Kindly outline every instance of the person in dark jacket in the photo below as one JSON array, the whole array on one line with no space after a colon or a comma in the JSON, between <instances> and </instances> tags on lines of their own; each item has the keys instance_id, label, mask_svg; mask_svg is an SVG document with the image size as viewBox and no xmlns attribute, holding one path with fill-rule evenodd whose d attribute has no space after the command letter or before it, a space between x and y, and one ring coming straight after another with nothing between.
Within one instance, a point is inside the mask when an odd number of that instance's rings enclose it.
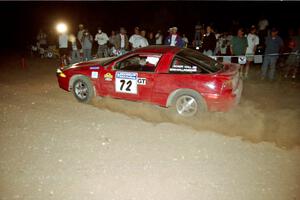
<instances>
[{"instance_id":1,"label":"person in dark jacket","mask_svg":"<svg viewBox=\"0 0 300 200\"><path fill-rule=\"evenodd\" d=\"M129 49L129 40L127 35L126 32L125 28L121 27L120 29L120 33L118 35L117 33L115 44L115 49L117 53L115 54L121 55L125 54Z\"/></svg>"},{"instance_id":2,"label":"person in dark jacket","mask_svg":"<svg viewBox=\"0 0 300 200\"><path fill-rule=\"evenodd\" d=\"M203 38L203 44L202 46L203 50L203 54L207 55L208 56L212 56L214 53L214 51L216 47L216 37L211 26L207 26L206 31L207 29L207 31Z\"/></svg>"},{"instance_id":3,"label":"person in dark jacket","mask_svg":"<svg viewBox=\"0 0 300 200\"><path fill-rule=\"evenodd\" d=\"M92 58L91 51L92 53L93 38L88 30L86 29L83 34L81 41L83 50L83 60L86 61L91 60Z\"/></svg>"},{"instance_id":4,"label":"person in dark jacket","mask_svg":"<svg viewBox=\"0 0 300 200\"><path fill-rule=\"evenodd\" d=\"M274 80L275 78L276 65L279 55L280 52L284 44L283 45L283 41L279 35L278 37L278 31L276 28L272 28L270 36L266 37L265 42L266 49L265 50L265 54L262 66L261 67L261 77L262 81L266 76L268 71L268 77L270 80Z\"/></svg>"},{"instance_id":5,"label":"person in dark jacket","mask_svg":"<svg viewBox=\"0 0 300 200\"><path fill-rule=\"evenodd\" d=\"M177 34L177 27L173 27L169 29L170 34L165 40L165 45L173 46L177 46L178 47L183 48L185 44L184 43L184 42L181 37Z\"/></svg>"}]
</instances>

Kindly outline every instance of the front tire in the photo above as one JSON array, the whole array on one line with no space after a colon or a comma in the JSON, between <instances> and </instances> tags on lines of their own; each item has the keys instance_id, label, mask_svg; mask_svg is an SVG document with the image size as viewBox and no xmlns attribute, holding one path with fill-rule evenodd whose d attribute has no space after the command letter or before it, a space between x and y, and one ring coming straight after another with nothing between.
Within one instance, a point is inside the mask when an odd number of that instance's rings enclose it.
<instances>
[{"instance_id":1,"label":"front tire","mask_svg":"<svg viewBox=\"0 0 300 200\"><path fill-rule=\"evenodd\" d=\"M73 94L78 101L84 103L90 103L91 101L94 97L94 93L93 86L90 80L86 77L82 76L83 77L78 77L74 82L72 88L72 90Z\"/></svg>"}]
</instances>

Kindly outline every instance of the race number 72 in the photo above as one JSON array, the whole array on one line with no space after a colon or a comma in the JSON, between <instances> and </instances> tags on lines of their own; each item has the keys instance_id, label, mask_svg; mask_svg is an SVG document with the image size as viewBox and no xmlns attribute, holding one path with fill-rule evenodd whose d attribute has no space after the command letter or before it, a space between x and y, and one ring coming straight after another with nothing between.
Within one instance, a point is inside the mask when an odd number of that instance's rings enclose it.
<instances>
[{"instance_id":1,"label":"race number 72","mask_svg":"<svg viewBox=\"0 0 300 200\"><path fill-rule=\"evenodd\" d=\"M137 94L137 80L138 74L134 72L118 72L116 73L115 84L115 88L116 92L133 94Z\"/></svg>"},{"instance_id":2,"label":"race number 72","mask_svg":"<svg viewBox=\"0 0 300 200\"><path fill-rule=\"evenodd\" d=\"M126 86L125 85L126 89L125 90L129 92L131 91L130 88L132 85L132 81L130 80L128 81L124 80L120 80L121 84L120 89L122 92L125 84Z\"/></svg>"}]
</instances>

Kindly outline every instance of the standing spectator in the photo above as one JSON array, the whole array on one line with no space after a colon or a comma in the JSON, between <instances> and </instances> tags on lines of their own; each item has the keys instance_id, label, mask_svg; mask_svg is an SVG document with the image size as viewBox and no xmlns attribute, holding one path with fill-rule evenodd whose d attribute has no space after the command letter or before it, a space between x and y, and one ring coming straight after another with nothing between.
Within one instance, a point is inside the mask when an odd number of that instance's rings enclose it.
<instances>
[{"instance_id":1,"label":"standing spectator","mask_svg":"<svg viewBox=\"0 0 300 200\"><path fill-rule=\"evenodd\" d=\"M140 35L145 38L146 38L146 30L144 29L142 30Z\"/></svg>"},{"instance_id":2,"label":"standing spectator","mask_svg":"<svg viewBox=\"0 0 300 200\"><path fill-rule=\"evenodd\" d=\"M294 36L291 39L290 37L289 45L288 45L291 50L290 53L291 53L288 57L285 63L285 64L287 68L285 75L285 78L288 78L288 76L291 72L292 76L292 78L295 79L297 74L300 63L300 28L298 28L298 35Z\"/></svg>"},{"instance_id":3,"label":"standing spectator","mask_svg":"<svg viewBox=\"0 0 300 200\"><path fill-rule=\"evenodd\" d=\"M127 36L125 28L121 27L120 29L120 33L118 34L116 38L116 42L115 46L116 52L114 54L118 55L122 55L128 51L129 47L129 43L128 36Z\"/></svg>"},{"instance_id":4,"label":"standing spectator","mask_svg":"<svg viewBox=\"0 0 300 200\"><path fill-rule=\"evenodd\" d=\"M86 61L91 60L92 58L91 52L92 50L93 37L91 35L88 30L85 30L81 40L83 52L83 60Z\"/></svg>"},{"instance_id":5,"label":"standing spectator","mask_svg":"<svg viewBox=\"0 0 300 200\"><path fill-rule=\"evenodd\" d=\"M81 43L83 35L84 31L84 25L83 24L79 24L79 30L77 34L77 38Z\"/></svg>"},{"instance_id":6,"label":"standing spectator","mask_svg":"<svg viewBox=\"0 0 300 200\"><path fill-rule=\"evenodd\" d=\"M112 55L113 49L115 49L116 39L116 32L115 31L111 31L111 36L109 38L109 55Z\"/></svg>"},{"instance_id":7,"label":"standing spectator","mask_svg":"<svg viewBox=\"0 0 300 200\"><path fill-rule=\"evenodd\" d=\"M82 47L81 48L81 44L77 37L76 38L73 34L72 36L71 34L70 39L72 49L71 54L71 63L75 63L80 61L80 51Z\"/></svg>"},{"instance_id":8,"label":"standing spectator","mask_svg":"<svg viewBox=\"0 0 300 200\"><path fill-rule=\"evenodd\" d=\"M42 31L44 30L40 29L38 34L37 37L38 47L45 49L47 48L47 34Z\"/></svg>"},{"instance_id":9,"label":"standing spectator","mask_svg":"<svg viewBox=\"0 0 300 200\"><path fill-rule=\"evenodd\" d=\"M140 40L140 47L144 47L149 46L149 43L146 37L146 30L142 30L141 32L141 36L142 38Z\"/></svg>"},{"instance_id":10,"label":"standing spectator","mask_svg":"<svg viewBox=\"0 0 300 200\"><path fill-rule=\"evenodd\" d=\"M139 34L139 31L136 27L135 32L135 34L130 37L129 42L131 45L132 46L132 50L143 47L145 47L149 45L147 40L145 36L146 35L146 31L144 30L141 31L141 34Z\"/></svg>"},{"instance_id":11,"label":"standing spectator","mask_svg":"<svg viewBox=\"0 0 300 200\"><path fill-rule=\"evenodd\" d=\"M235 63L238 63L238 57L241 56L245 56L246 52L246 50L248 46L247 38L244 36L244 32L243 28L239 28L237 32L237 35L232 37L231 42L231 54L237 57L235 57L231 60ZM242 67L243 68L243 64ZM243 69L241 70L243 71Z\"/></svg>"},{"instance_id":12,"label":"standing spectator","mask_svg":"<svg viewBox=\"0 0 300 200\"><path fill-rule=\"evenodd\" d=\"M247 80L248 76L249 69L251 62L255 61L254 60L254 56L256 51L256 48L259 43L259 38L256 34L256 27L254 26L252 26L250 30L250 32L247 36L248 47L247 47L246 51L246 55L247 61L245 69L244 78L246 78Z\"/></svg>"},{"instance_id":13,"label":"standing spectator","mask_svg":"<svg viewBox=\"0 0 300 200\"><path fill-rule=\"evenodd\" d=\"M195 45L196 47L200 47L201 43L202 37L201 31L202 27L199 22L195 27L195 36L194 41L195 39Z\"/></svg>"},{"instance_id":14,"label":"standing spectator","mask_svg":"<svg viewBox=\"0 0 300 200\"><path fill-rule=\"evenodd\" d=\"M203 54L208 56L212 56L214 51L215 51L216 45L216 37L211 26L207 26L206 31L206 33L203 38L203 45L202 43L203 50Z\"/></svg>"},{"instance_id":15,"label":"standing spectator","mask_svg":"<svg viewBox=\"0 0 300 200\"><path fill-rule=\"evenodd\" d=\"M42 59L43 57L44 59L44 54L47 47L47 35L42 31L44 30L40 29L38 34L37 37L37 48L39 53Z\"/></svg>"},{"instance_id":16,"label":"standing spectator","mask_svg":"<svg viewBox=\"0 0 300 200\"><path fill-rule=\"evenodd\" d=\"M299 50L300 50L300 27L298 27L297 34L294 38L296 45L296 49Z\"/></svg>"},{"instance_id":17,"label":"standing spectator","mask_svg":"<svg viewBox=\"0 0 300 200\"><path fill-rule=\"evenodd\" d=\"M177 27L173 27L169 29L170 34L165 40L165 44L171 46L176 46L181 48L184 47L184 42L181 37L177 34L177 29L178 31Z\"/></svg>"},{"instance_id":18,"label":"standing spectator","mask_svg":"<svg viewBox=\"0 0 300 200\"><path fill-rule=\"evenodd\" d=\"M98 32L95 36L95 41L99 42L98 43L98 46L97 57L101 58L103 57L107 57L108 55L108 48L107 44L109 40L109 39L106 33L102 32L102 30L99 26L98 31Z\"/></svg>"},{"instance_id":19,"label":"standing spectator","mask_svg":"<svg viewBox=\"0 0 300 200\"><path fill-rule=\"evenodd\" d=\"M138 43L138 48L143 47L149 46L148 40L147 40L146 36L146 32L147 31L143 30L142 29L141 34L138 40L137 39Z\"/></svg>"},{"instance_id":20,"label":"standing spectator","mask_svg":"<svg viewBox=\"0 0 300 200\"><path fill-rule=\"evenodd\" d=\"M266 46L263 64L262 63L261 73L262 71L261 77L262 81L266 77L268 69L269 67L269 79L274 81L276 68L276 64L278 57L278 55L280 51L283 46L283 40L278 35L278 31L276 28L272 28L271 31L271 35L266 38L265 41L265 46Z\"/></svg>"},{"instance_id":21,"label":"standing spectator","mask_svg":"<svg viewBox=\"0 0 300 200\"><path fill-rule=\"evenodd\" d=\"M62 65L68 65L69 63L69 52L68 37L67 33L60 33L59 36L58 40L59 46L59 52Z\"/></svg>"},{"instance_id":22,"label":"standing spectator","mask_svg":"<svg viewBox=\"0 0 300 200\"><path fill-rule=\"evenodd\" d=\"M185 34L182 35L182 39L184 42L184 48L187 48L189 40L188 42L188 39Z\"/></svg>"},{"instance_id":23,"label":"standing spectator","mask_svg":"<svg viewBox=\"0 0 300 200\"><path fill-rule=\"evenodd\" d=\"M82 47L82 39L84 31L84 25L83 24L79 24L78 28L79 28L77 35L77 38L80 42ZM83 54L83 49L81 49L80 52L81 58Z\"/></svg>"},{"instance_id":24,"label":"standing spectator","mask_svg":"<svg viewBox=\"0 0 300 200\"><path fill-rule=\"evenodd\" d=\"M216 48L216 53L219 55L226 56L227 54L227 50L229 43L228 37L228 33L226 32L225 31L222 35L221 33L217 41Z\"/></svg>"},{"instance_id":25,"label":"standing spectator","mask_svg":"<svg viewBox=\"0 0 300 200\"><path fill-rule=\"evenodd\" d=\"M262 44L264 44L265 38L266 38L268 34L268 30L269 22L264 16L262 16L259 21L258 24L258 35Z\"/></svg>"},{"instance_id":26,"label":"standing spectator","mask_svg":"<svg viewBox=\"0 0 300 200\"><path fill-rule=\"evenodd\" d=\"M133 49L135 49L139 47L138 44L139 46L139 41L137 40L140 40L141 36L140 38L140 34L139 27L135 27L134 29L134 33L129 39L130 48Z\"/></svg>"},{"instance_id":27,"label":"standing spectator","mask_svg":"<svg viewBox=\"0 0 300 200\"><path fill-rule=\"evenodd\" d=\"M159 29L155 36L156 41L156 45L162 45L163 43L162 44L163 38L163 37L160 30Z\"/></svg>"},{"instance_id":28,"label":"standing spectator","mask_svg":"<svg viewBox=\"0 0 300 200\"><path fill-rule=\"evenodd\" d=\"M150 32L149 34L148 41L149 45L155 45L156 44L156 40L154 36L153 32Z\"/></svg>"}]
</instances>

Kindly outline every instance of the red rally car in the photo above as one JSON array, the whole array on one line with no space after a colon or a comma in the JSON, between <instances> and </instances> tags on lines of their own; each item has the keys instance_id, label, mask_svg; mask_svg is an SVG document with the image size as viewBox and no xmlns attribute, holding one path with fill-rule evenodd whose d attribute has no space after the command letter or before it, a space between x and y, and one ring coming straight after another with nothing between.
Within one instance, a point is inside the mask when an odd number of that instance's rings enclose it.
<instances>
[{"instance_id":1,"label":"red rally car","mask_svg":"<svg viewBox=\"0 0 300 200\"><path fill-rule=\"evenodd\" d=\"M95 96L108 96L113 98L124 99L132 101L142 101L149 102L164 107L170 108L182 116L192 116L205 111L227 111L235 105L239 103L243 86L239 74L239 65L227 63L223 64L192 49L172 47L168 46L150 46L135 50L118 57L98 59L86 62L82 62L57 69L57 75L59 86L66 91L71 91L79 102L88 103Z\"/></svg>"}]
</instances>

